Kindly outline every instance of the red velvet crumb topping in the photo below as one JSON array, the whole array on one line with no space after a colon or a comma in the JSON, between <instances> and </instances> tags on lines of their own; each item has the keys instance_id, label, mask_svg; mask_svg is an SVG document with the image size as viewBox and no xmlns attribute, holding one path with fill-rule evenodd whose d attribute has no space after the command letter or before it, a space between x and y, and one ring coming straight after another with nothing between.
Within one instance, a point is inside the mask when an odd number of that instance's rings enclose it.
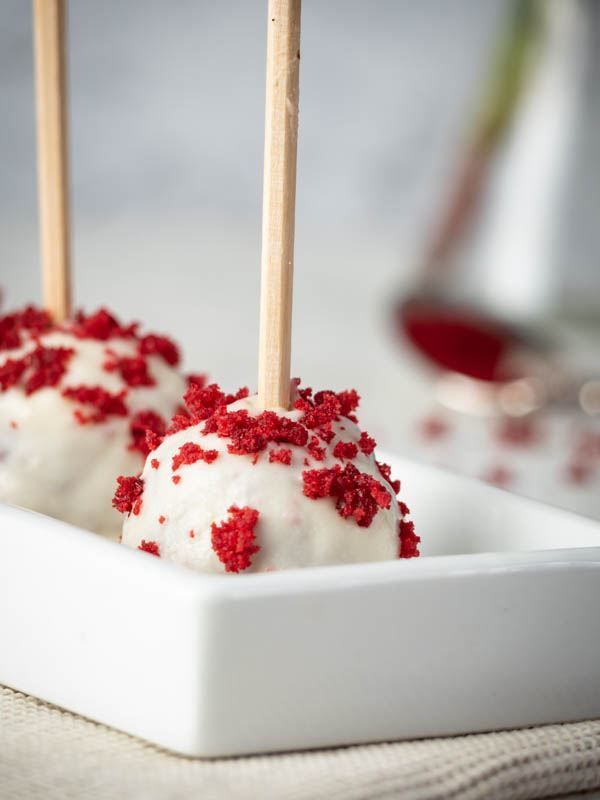
<instances>
[{"instance_id":1,"label":"red velvet crumb topping","mask_svg":"<svg viewBox=\"0 0 600 800\"><path fill-rule=\"evenodd\" d=\"M156 385L156 382L149 372L147 363L144 357L140 355L129 357L111 354L102 367L109 372L118 372L121 377L126 384L131 387L152 386Z\"/></svg>"},{"instance_id":2,"label":"red velvet crumb topping","mask_svg":"<svg viewBox=\"0 0 600 800\"><path fill-rule=\"evenodd\" d=\"M86 315L81 311L76 314L72 323L68 324L68 329L76 336L80 338L89 338L104 341L114 337L125 338L135 338L138 325L134 323L124 326L105 308L101 308L96 311L88 315Z\"/></svg>"},{"instance_id":3,"label":"red velvet crumb topping","mask_svg":"<svg viewBox=\"0 0 600 800\"><path fill-rule=\"evenodd\" d=\"M33 306L28 306L22 311L0 316L0 350L8 350L18 348L23 342L22 332L36 337L52 328L52 321L48 312L38 309Z\"/></svg>"},{"instance_id":4,"label":"red velvet crumb topping","mask_svg":"<svg viewBox=\"0 0 600 800\"><path fill-rule=\"evenodd\" d=\"M177 453L172 460L172 470L176 471L183 465L189 465L201 460L209 464L215 461L218 457L219 453L215 450L205 450L199 445L193 442L189 442L182 445Z\"/></svg>"},{"instance_id":5,"label":"red velvet crumb topping","mask_svg":"<svg viewBox=\"0 0 600 800\"><path fill-rule=\"evenodd\" d=\"M0 368L0 390L5 391L16 386L22 386L26 394L29 395L43 388L56 386L66 372L68 362L74 352L71 348L58 347L54 348L46 347L38 344L34 350L19 359L8 359Z\"/></svg>"},{"instance_id":6,"label":"red velvet crumb topping","mask_svg":"<svg viewBox=\"0 0 600 800\"><path fill-rule=\"evenodd\" d=\"M363 454L367 455L371 455L374 451L376 447L376 441L365 432L362 432L358 444L360 449Z\"/></svg>"},{"instance_id":7,"label":"red velvet crumb topping","mask_svg":"<svg viewBox=\"0 0 600 800\"><path fill-rule=\"evenodd\" d=\"M3 392L18 385L26 367L24 360L20 359L16 360L8 358L5 363L0 365L0 390Z\"/></svg>"},{"instance_id":8,"label":"red velvet crumb topping","mask_svg":"<svg viewBox=\"0 0 600 800\"><path fill-rule=\"evenodd\" d=\"M391 472L391 467L387 464L376 461L376 464L380 473L385 480L389 483L393 490L395 494L399 493L401 484L399 480L392 479Z\"/></svg>"},{"instance_id":9,"label":"red velvet crumb topping","mask_svg":"<svg viewBox=\"0 0 600 800\"><path fill-rule=\"evenodd\" d=\"M163 525L166 520L166 518L164 515L160 515L158 518L158 520L159 524Z\"/></svg>"},{"instance_id":10,"label":"red velvet crumb topping","mask_svg":"<svg viewBox=\"0 0 600 800\"><path fill-rule=\"evenodd\" d=\"M138 550L148 553L157 557L160 557L159 546L156 541L150 541L142 540L141 544L138 546Z\"/></svg>"},{"instance_id":11,"label":"red velvet crumb topping","mask_svg":"<svg viewBox=\"0 0 600 800\"><path fill-rule=\"evenodd\" d=\"M385 486L371 476L360 472L353 464L347 464L342 469L338 464L332 468L307 471L303 472L304 494L312 500L329 497L334 499L338 513L344 518L352 517L360 527L369 527L378 511L383 508L389 508L391 504L391 497Z\"/></svg>"},{"instance_id":12,"label":"red velvet crumb topping","mask_svg":"<svg viewBox=\"0 0 600 800\"><path fill-rule=\"evenodd\" d=\"M159 460L155 458L152 458L150 464L151 462L151 467L156 470L159 468L160 464Z\"/></svg>"},{"instance_id":13,"label":"red velvet crumb topping","mask_svg":"<svg viewBox=\"0 0 600 800\"><path fill-rule=\"evenodd\" d=\"M108 416L127 416L127 408L124 401L126 390L116 394L112 394L99 386L66 387L62 392L63 396L91 409L89 413L79 409L74 412L75 417L80 424L96 424L105 421Z\"/></svg>"},{"instance_id":14,"label":"red velvet crumb topping","mask_svg":"<svg viewBox=\"0 0 600 800\"><path fill-rule=\"evenodd\" d=\"M292 453L291 449L287 448L282 448L278 449L273 449L269 451L269 463L280 463L288 466L291 465Z\"/></svg>"},{"instance_id":15,"label":"red velvet crumb topping","mask_svg":"<svg viewBox=\"0 0 600 800\"><path fill-rule=\"evenodd\" d=\"M134 514L139 513L141 506L144 484L143 479L138 476L119 476L117 479L117 488L112 503L113 507L121 513Z\"/></svg>"},{"instance_id":16,"label":"red velvet crumb topping","mask_svg":"<svg viewBox=\"0 0 600 800\"><path fill-rule=\"evenodd\" d=\"M211 526L211 538L212 548L227 572L239 572L248 568L252 562L252 556L261 549L256 543L255 528L259 518L259 512L255 509L248 507L239 508L235 505L228 508L229 518L218 525L213 522Z\"/></svg>"},{"instance_id":17,"label":"red velvet crumb topping","mask_svg":"<svg viewBox=\"0 0 600 800\"><path fill-rule=\"evenodd\" d=\"M403 519L399 521L399 558L409 558L418 557L420 553L419 549L420 537L416 535L414 527L414 522Z\"/></svg>"},{"instance_id":18,"label":"red velvet crumb topping","mask_svg":"<svg viewBox=\"0 0 600 800\"><path fill-rule=\"evenodd\" d=\"M175 475L171 477L173 483L177 485L181 480L181 476L179 475Z\"/></svg>"},{"instance_id":19,"label":"red velvet crumb topping","mask_svg":"<svg viewBox=\"0 0 600 800\"><path fill-rule=\"evenodd\" d=\"M143 410L135 413L132 418L130 424L130 428L131 442L129 446L129 450L137 450L145 457L160 444L164 435L166 428L165 420L157 413L151 410Z\"/></svg>"},{"instance_id":20,"label":"red velvet crumb topping","mask_svg":"<svg viewBox=\"0 0 600 800\"><path fill-rule=\"evenodd\" d=\"M348 442L338 441L333 449L333 454L335 458L351 460L357 457L358 452L358 448L356 444L352 442Z\"/></svg>"},{"instance_id":21,"label":"red velvet crumb topping","mask_svg":"<svg viewBox=\"0 0 600 800\"><path fill-rule=\"evenodd\" d=\"M235 455L256 454L266 449L269 443L283 444L282 443L305 446L308 439L308 433L304 426L298 422L282 417L271 411L265 411L255 417L250 416L248 412L244 409L229 413L225 407L220 407L205 423L203 434L213 433L222 438L230 438L232 443L228 445L228 451Z\"/></svg>"},{"instance_id":22,"label":"red velvet crumb topping","mask_svg":"<svg viewBox=\"0 0 600 800\"><path fill-rule=\"evenodd\" d=\"M177 345L167 337L154 334L148 334L141 338L139 345L141 355L155 355L161 357L168 365L175 366L180 362L180 355Z\"/></svg>"}]
</instances>

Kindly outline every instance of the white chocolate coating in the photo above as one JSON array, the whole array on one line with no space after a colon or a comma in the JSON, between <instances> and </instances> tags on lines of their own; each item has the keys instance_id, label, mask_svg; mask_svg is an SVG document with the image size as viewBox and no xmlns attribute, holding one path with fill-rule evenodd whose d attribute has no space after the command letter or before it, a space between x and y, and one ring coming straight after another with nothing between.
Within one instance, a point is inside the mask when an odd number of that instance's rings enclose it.
<instances>
[{"instance_id":1,"label":"white chocolate coating","mask_svg":"<svg viewBox=\"0 0 600 800\"><path fill-rule=\"evenodd\" d=\"M116 537L121 525L121 517L111 506L116 474L139 472L143 463L143 454L129 449L131 414L141 410L153 410L168 419L174 412L185 389L185 381L178 371L158 356L146 356L149 374L157 381L154 386L128 387L118 372L107 372L102 365L107 361L107 348L120 356L136 356L138 344L133 339L113 338L106 341L79 338L67 332L51 331L38 339L44 347L71 347L76 351L68 363L67 371L56 387L45 387L27 396L19 386L0 392L0 500L34 510L96 532ZM81 386L100 386L113 394L128 389L126 400L128 416L110 416L101 423L80 425L75 419L74 410L83 406L62 396L61 389ZM17 359L34 349L35 343L29 338L20 348L0 352L0 366L10 359Z\"/></svg>"},{"instance_id":2,"label":"white chocolate coating","mask_svg":"<svg viewBox=\"0 0 600 800\"><path fill-rule=\"evenodd\" d=\"M380 509L369 527L359 527L353 519L341 518L331 498L310 499L304 495L302 473L309 469L330 468L345 463L331 454L337 440L358 442L360 435L359 427L345 417L332 425L336 436L327 447L324 461L314 461L304 448L288 444L272 445L274 449L289 448L292 452L291 466L269 462L268 449L262 452L254 465L252 455L232 455L226 449L231 440L212 434L203 435L204 422L166 437L160 446L148 456L142 475L144 487L140 512L126 517L123 527L123 543L136 549L143 540L156 542L162 557L203 572L222 573L226 570L211 546L211 525L227 519L230 506L248 506L259 511L260 516L255 530L256 542L260 547L246 572L259 572L311 566L398 559L398 523L401 518L393 491L379 472L373 455L358 454L352 462L360 471L374 477L390 491L390 509ZM198 444L205 450L218 450L219 456L212 464L201 461L182 465L174 474L171 460L188 441ZM253 416L260 414L255 396L234 402L227 411L245 409ZM295 410L280 414L296 421L300 419L302 412ZM173 483L173 474L182 477L178 484ZM151 465L155 458L160 463L157 469Z\"/></svg>"}]
</instances>

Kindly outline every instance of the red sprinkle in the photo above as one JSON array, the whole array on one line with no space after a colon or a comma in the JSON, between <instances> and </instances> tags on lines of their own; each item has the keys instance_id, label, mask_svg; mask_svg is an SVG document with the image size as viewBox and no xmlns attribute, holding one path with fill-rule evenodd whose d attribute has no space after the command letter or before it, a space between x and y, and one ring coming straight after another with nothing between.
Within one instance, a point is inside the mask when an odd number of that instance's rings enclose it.
<instances>
[{"instance_id":1,"label":"red sprinkle","mask_svg":"<svg viewBox=\"0 0 600 800\"><path fill-rule=\"evenodd\" d=\"M248 507L239 508L235 505L228 508L229 518L218 525L213 522L211 526L211 539L212 547L219 560L224 564L226 572L238 572L246 569L252 564L252 556L261 549L257 544L254 530L259 518L259 512L255 509Z\"/></svg>"},{"instance_id":2,"label":"red sprinkle","mask_svg":"<svg viewBox=\"0 0 600 800\"><path fill-rule=\"evenodd\" d=\"M81 425L91 423L96 424L105 421L108 416L127 416L127 408L124 401L126 394L125 390L117 394L112 394L99 386L79 386L65 388L62 393L64 397L71 399L85 406L89 406L95 410L90 413L85 413L78 409L74 413L77 420Z\"/></svg>"},{"instance_id":3,"label":"red sprinkle","mask_svg":"<svg viewBox=\"0 0 600 800\"><path fill-rule=\"evenodd\" d=\"M333 449L333 454L335 458L351 460L355 458L358 454L358 448L356 444L352 442L346 442L338 441Z\"/></svg>"},{"instance_id":4,"label":"red sprinkle","mask_svg":"<svg viewBox=\"0 0 600 800\"><path fill-rule=\"evenodd\" d=\"M319 461L323 461L326 455L326 451L324 447L320 446L318 436L312 435L309 444L307 445L307 449L310 455L314 460ZM308 465L308 461L305 460L306 465Z\"/></svg>"},{"instance_id":5,"label":"red sprinkle","mask_svg":"<svg viewBox=\"0 0 600 800\"><path fill-rule=\"evenodd\" d=\"M177 453L172 460L172 470L175 471L181 466L191 464L201 460L209 464L215 461L218 457L219 453L215 450L205 450L199 445L193 442L189 442L182 445Z\"/></svg>"},{"instance_id":6,"label":"red sprinkle","mask_svg":"<svg viewBox=\"0 0 600 800\"><path fill-rule=\"evenodd\" d=\"M401 484L399 480L393 480L391 476L391 467L387 464L376 461L376 464L381 475L389 484L392 488L395 494L399 493Z\"/></svg>"},{"instance_id":7,"label":"red sprinkle","mask_svg":"<svg viewBox=\"0 0 600 800\"><path fill-rule=\"evenodd\" d=\"M56 386L66 372L68 361L74 353L74 349L61 347L51 348L38 345L32 352L22 358L25 368L25 378L24 389L27 396L43 388Z\"/></svg>"},{"instance_id":8,"label":"red sprinkle","mask_svg":"<svg viewBox=\"0 0 600 800\"><path fill-rule=\"evenodd\" d=\"M138 550L148 553L157 557L160 557L159 547L157 541L150 541L142 540L141 544L138 546Z\"/></svg>"},{"instance_id":9,"label":"red sprinkle","mask_svg":"<svg viewBox=\"0 0 600 800\"><path fill-rule=\"evenodd\" d=\"M159 468L160 464L159 460L155 458L151 459L151 467L156 470Z\"/></svg>"},{"instance_id":10,"label":"red sprinkle","mask_svg":"<svg viewBox=\"0 0 600 800\"><path fill-rule=\"evenodd\" d=\"M269 463L280 463L288 466L291 464L292 454L291 449L287 448L283 448L279 449L274 449L269 451Z\"/></svg>"},{"instance_id":11,"label":"red sprinkle","mask_svg":"<svg viewBox=\"0 0 600 800\"><path fill-rule=\"evenodd\" d=\"M18 384L25 370L26 366L24 360L18 359L20 360L7 359L4 364L0 365L0 391L4 392Z\"/></svg>"},{"instance_id":12,"label":"red sprinkle","mask_svg":"<svg viewBox=\"0 0 600 800\"><path fill-rule=\"evenodd\" d=\"M207 376L203 374L191 373L186 376L186 379L188 388L192 385L196 385L202 388L206 385Z\"/></svg>"},{"instance_id":13,"label":"red sprinkle","mask_svg":"<svg viewBox=\"0 0 600 800\"><path fill-rule=\"evenodd\" d=\"M45 311L37 309L32 306L28 306L22 311L0 316L0 350L8 350L17 348L23 343L22 332L26 332L34 336L38 336L52 327L52 321L50 315Z\"/></svg>"},{"instance_id":14,"label":"red sprinkle","mask_svg":"<svg viewBox=\"0 0 600 800\"><path fill-rule=\"evenodd\" d=\"M190 385L184 396L184 401L192 419L195 424L208 418L214 414L217 408L228 405L238 400L248 396L249 390L245 387L240 388L236 394L225 394L216 383L205 387L204 383L193 381Z\"/></svg>"},{"instance_id":15,"label":"red sprinkle","mask_svg":"<svg viewBox=\"0 0 600 800\"><path fill-rule=\"evenodd\" d=\"M119 476L117 479L117 488L112 503L113 507L120 512L129 514L133 513L139 513L141 506L144 484L143 480L138 476Z\"/></svg>"},{"instance_id":16,"label":"red sprinkle","mask_svg":"<svg viewBox=\"0 0 600 800\"><path fill-rule=\"evenodd\" d=\"M376 447L376 441L365 432L363 431L361 434L358 445L361 451L366 455L371 455L374 451Z\"/></svg>"},{"instance_id":17,"label":"red sprinkle","mask_svg":"<svg viewBox=\"0 0 600 800\"><path fill-rule=\"evenodd\" d=\"M151 410L143 410L135 413L132 418L130 424L130 428L131 442L129 446L129 450L137 450L145 457L160 444L164 435L166 428L165 420L157 413Z\"/></svg>"},{"instance_id":18,"label":"red sprinkle","mask_svg":"<svg viewBox=\"0 0 600 800\"><path fill-rule=\"evenodd\" d=\"M122 326L117 319L104 308L100 308L95 312L89 315L85 315L82 311L77 313L74 320L69 326L69 330L75 335L80 338L89 338L104 341L114 337L127 338L133 338L136 336L137 322L126 326Z\"/></svg>"},{"instance_id":19,"label":"red sprinkle","mask_svg":"<svg viewBox=\"0 0 600 800\"><path fill-rule=\"evenodd\" d=\"M330 469L325 468L303 472L304 495L312 499L331 497L336 501L336 508L341 517L348 518L352 516L360 527L369 527L378 511L383 508L389 508L391 504L391 497L386 487L371 476L360 472L353 464L346 464L343 469L338 465Z\"/></svg>"},{"instance_id":20,"label":"red sprinkle","mask_svg":"<svg viewBox=\"0 0 600 800\"><path fill-rule=\"evenodd\" d=\"M149 386L153 386L157 383L148 371L148 366L146 360L141 355L130 357L118 357L113 354L109 358L104 364L103 367L106 371L111 372L117 371L125 383L130 387Z\"/></svg>"},{"instance_id":21,"label":"red sprinkle","mask_svg":"<svg viewBox=\"0 0 600 800\"><path fill-rule=\"evenodd\" d=\"M172 366L176 366L180 360L179 350L176 344L167 337L154 334L149 334L142 337L140 341L139 347L141 355L154 355L159 356L168 364Z\"/></svg>"},{"instance_id":22,"label":"red sprinkle","mask_svg":"<svg viewBox=\"0 0 600 800\"><path fill-rule=\"evenodd\" d=\"M203 434L214 433L221 438L229 438L233 441L228 446L228 451L233 454L240 455L253 455L265 450L269 443L279 444L284 443L300 446L307 445L308 433L302 424L281 416L271 411L266 411L255 417L250 416L245 409L229 413L225 407L220 407L207 421L203 430Z\"/></svg>"},{"instance_id":23,"label":"red sprinkle","mask_svg":"<svg viewBox=\"0 0 600 800\"><path fill-rule=\"evenodd\" d=\"M409 558L418 557L420 553L419 549L420 537L416 535L413 521L399 520L399 558Z\"/></svg>"}]
</instances>

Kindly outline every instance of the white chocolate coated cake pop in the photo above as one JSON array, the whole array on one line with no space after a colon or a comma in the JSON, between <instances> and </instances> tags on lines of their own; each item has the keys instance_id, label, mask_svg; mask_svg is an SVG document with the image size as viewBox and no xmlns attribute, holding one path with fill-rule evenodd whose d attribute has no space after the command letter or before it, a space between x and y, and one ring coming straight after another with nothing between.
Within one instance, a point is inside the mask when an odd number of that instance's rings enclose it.
<instances>
[{"instance_id":1,"label":"white chocolate coated cake pop","mask_svg":"<svg viewBox=\"0 0 600 800\"><path fill-rule=\"evenodd\" d=\"M115 473L140 470L147 452L145 434L147 427L161 434L176 409L187 384L177 368L179 356L177 347L166 337L139 333L137 324L123 326L104 309L88 316L81 314L57 327L46 312L29 307L0 318L0 501L22 506L106 535L118 535L121 519L111 506Z\"/></svg>"},{"instance_id":2,"label":"white chocolate coated cake pop","mask_svg":"<svg viewBox=\"0 0 600 800\"><path fill-rule=\"evenodd\" d=\"M408 508L396 498L400 485L390 479L389 468L374 460L375 441L357 427L355 412L359 399L356 392L313 392L295 388L292 410L285 412L262 411L246 390L227 396L215 385L190 387L185 397L187 411L175 417L164 438L149 435L150 452L140 476L120 477L113 504L125 514L122 543L205 573L258 572L323 565L387 560L419 555L413 523L407 520Z\"/></svg>"}]
</instances>

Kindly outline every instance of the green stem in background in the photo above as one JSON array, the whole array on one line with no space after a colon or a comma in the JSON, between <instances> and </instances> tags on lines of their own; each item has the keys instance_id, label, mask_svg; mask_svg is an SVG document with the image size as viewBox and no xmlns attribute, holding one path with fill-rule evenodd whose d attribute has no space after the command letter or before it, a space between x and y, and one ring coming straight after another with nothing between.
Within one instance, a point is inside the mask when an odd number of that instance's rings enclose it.
<instances>
[{"instance_id":1,"label":"green stem in background","mask_svg":"<svg viewBox=\"0 0 600 800\"><path fill-rule=\"evenodd\" d=\"M532 70L543 27L542 0L514 0L507 24L500 38L489 75L484 85L474 123L458 173L443 213L426 254L423 265L426 275L435 272L446 263L468 226L478 205L493 155L514 117L525 86Z\"/></svg>"}]
</instances>

